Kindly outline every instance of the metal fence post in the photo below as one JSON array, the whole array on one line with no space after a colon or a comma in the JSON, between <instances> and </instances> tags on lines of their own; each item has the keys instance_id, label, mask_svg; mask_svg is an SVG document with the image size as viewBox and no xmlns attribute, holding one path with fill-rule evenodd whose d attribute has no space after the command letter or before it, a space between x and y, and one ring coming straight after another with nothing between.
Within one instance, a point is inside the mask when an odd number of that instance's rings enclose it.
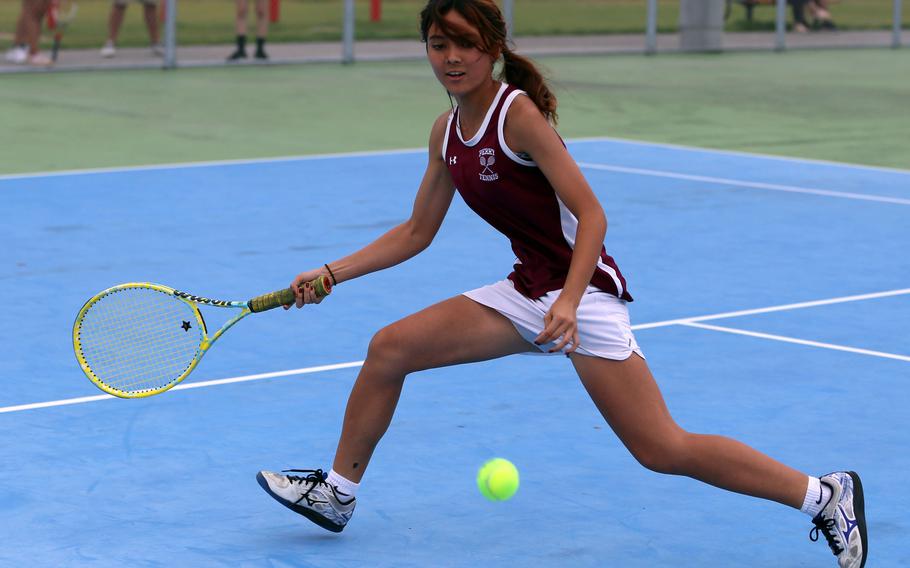
<instances>
[{"instance_id":1,"label":"metal fence post","mask_svg":"<svg viewBox=\"0 0 910 568\"><path fill-rule=\"evenodd\" d=\"M343 34L343 45L342 62L347 64L354 62L354 41L355 19L355 5L354 0L344 0L344 7Z\"/></svg>"},{"instance_id":2,"label":"metal fence post","mask_svg":"<svg viewBox=\"0 0 910 568\"><path fill-rule=\"evenodd\" d=\"M648 0L647 7L646 41L645 53L651 55L655 54L657 51L657 19L658 5L657 0Z\"/></svg>"},{"instance_id":3,"label":"metal fence post","mask_svg":"<svg viewBox=\"0 0 910 568\"><path fill-rule=\"evenodd\" d=\"M776 4L775 41L775 51L784 51L786 48L786 14L787 0L777 0Z\"/></svg>"},{"instance_id":4,"label":"metal fence post","mask_svg":"<svg viewBox=\"0 0 910 568\"><path fill-rule=\"evenodd\" d=\"M165 27L165 41L164 50L165 48L163 67L166 69L172 69L176 68L176 32L177 4L176 0L166 0Z\"/></svg>"},{"instance_id":5,"label":"metal fence post","mask_svg":"<svg viewBox=\"0 0 910 568\"><path fill-rule=\"evenodd\" d=\"M901 47L902 43L901 32L902 34L902 0L893 0L893 16L892 39L892 48L896 49Z\"/></svg>"}]
</instances>

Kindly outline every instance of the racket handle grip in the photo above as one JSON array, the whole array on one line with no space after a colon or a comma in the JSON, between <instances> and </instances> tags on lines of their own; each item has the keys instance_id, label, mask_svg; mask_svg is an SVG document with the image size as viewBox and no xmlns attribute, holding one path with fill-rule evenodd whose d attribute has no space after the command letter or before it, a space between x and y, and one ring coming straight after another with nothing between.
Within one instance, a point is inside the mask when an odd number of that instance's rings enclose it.
<instances>
[{"instance_id":1,"label":"racket handle grip","mask_svg":"<svg viewBox=\"0 0 910 568\"><path fill-rule=\"evenodd\" d=\"M270 310L281 306L294 304L296 299L293 290L286 288L274 292L255 297L248 302L249 308L254 313ZM330 280L327 276L323 275L309 282L314 288L317 297L322 298L330 294L332 290L332 285Z\"/></svg>"}]
</instances>

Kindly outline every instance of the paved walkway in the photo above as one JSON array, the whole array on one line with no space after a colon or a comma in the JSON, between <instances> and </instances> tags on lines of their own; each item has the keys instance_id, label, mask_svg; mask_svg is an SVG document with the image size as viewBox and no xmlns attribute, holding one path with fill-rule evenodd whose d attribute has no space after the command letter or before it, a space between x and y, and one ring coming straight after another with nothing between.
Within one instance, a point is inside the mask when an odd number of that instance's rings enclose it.
<instances>
[{"instance_id":1,"label":"paved walkway","mask_svg":"<svg viewBox=\"0 0 910 568\"><path fill-rule=\"evenodd\" d=\"M617 34L593 36L549 36L516 38L515 43L518 51L530 55L643 53L645 49L645 37L641 34ZM116 57L107 59L101 57L98 49L75 49L62 51L54 70L102 70L132 68L160 68L163 61L147 48L124 48L117 51ZM859 31L855 32L822 32L802 34L787 33L786 43L788 49L876 47L889 47L893 41L891 31ZM315 42L311 43L269 43L270 64L294 64L314 62L341 62L343 45L339 42ZM396 60L419 59L425 57L424 46L416 40L388 40L384 41L360 41L355 46L355 59L361 61ZM234 49L232 44L178 47L177 60L179 67L225 66L225 57ZM774 48L775 36L773 32L726 33L723 47L727 50L770 50ZM658 36L657 52L679 52L679 34L662 34ZM47 70L9 64L0 61L0 73L38 71L43 72ZM261 64L249 62L240 65Z\"/></svg>"}]
</instances>

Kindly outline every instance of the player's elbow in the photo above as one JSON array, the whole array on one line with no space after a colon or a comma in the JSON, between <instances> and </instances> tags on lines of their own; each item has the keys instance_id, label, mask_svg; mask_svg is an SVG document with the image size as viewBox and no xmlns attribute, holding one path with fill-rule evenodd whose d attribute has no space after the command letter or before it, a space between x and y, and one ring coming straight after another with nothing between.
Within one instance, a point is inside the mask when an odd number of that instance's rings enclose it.
<instances>
[{"instance_id":1,"label":"player's elbow","mask_svg":"<svg viewBox=\"0 0 910 568\"><path fill-rule=\"evenodd\" d=\"M404 232L407 237L409 248L416 254L426 249L432 242L437 231L432 228L417 222L412 218L407 221L404 225Z\"/></svg>"},{"instance_id":2,"label":"player's elbow","mask_svg":"<svg viewBox=\"0 0 910 568\"><path fill-rule=\"evenodd\" d=\"M601 234L601 236L605 235L607 227L607 218L603 209L599 204L596 203L590 207L585 209L583 213L579 218L579 223L588 226L592 230Z\"/></svg>"}]
</instances>

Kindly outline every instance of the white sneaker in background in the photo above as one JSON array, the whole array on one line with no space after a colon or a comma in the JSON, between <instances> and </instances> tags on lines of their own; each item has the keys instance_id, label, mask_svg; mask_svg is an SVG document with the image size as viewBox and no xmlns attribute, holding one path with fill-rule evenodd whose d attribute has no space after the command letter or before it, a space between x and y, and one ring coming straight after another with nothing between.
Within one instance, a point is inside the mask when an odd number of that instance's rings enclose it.
<instances>
[{"instance_id":1,"label":"white sneaker in background","mask_svg":"<svg viewBox=\"0 0 910 568\"><path fill-rule=\"evenodd\" d=\"M115 44L112 40L108 40L101 49L100 52L101 56L105 58L111 58L115 56L116 52Z\"/></svg>"},{"instance_id":2,"label":"white sneaker in background","mask_svg":"<svg viewBox=\"0 0 910 568\"><path fill-rule=\"evenodd\" d=\"M9 49L5 54L5 60L15 64L22 64L26 62L28 58L28 46L16 45Z\"/></svg>"},{"instance_id":3,"label":"white sneaker in background","mask_svg":"<svg viewBox=\"0 0 910 568\"><path fill-rule=\"evenodd\" d=\"M53 61L49 57L39 52L28 56L27 61L28 65L38 67L47 67L53 65Z\"/></svg>"},{"instance_id":4,"label":"white sneaker in background","mask_svg":"<svg viewBox=\"0 0 910 568\"><path fill-rule=\"evenodd\" d=\"M164 47L161 43L151 44L151 50L154 56L163 57L165 52Z\"/></svg>"}]
</instances>

